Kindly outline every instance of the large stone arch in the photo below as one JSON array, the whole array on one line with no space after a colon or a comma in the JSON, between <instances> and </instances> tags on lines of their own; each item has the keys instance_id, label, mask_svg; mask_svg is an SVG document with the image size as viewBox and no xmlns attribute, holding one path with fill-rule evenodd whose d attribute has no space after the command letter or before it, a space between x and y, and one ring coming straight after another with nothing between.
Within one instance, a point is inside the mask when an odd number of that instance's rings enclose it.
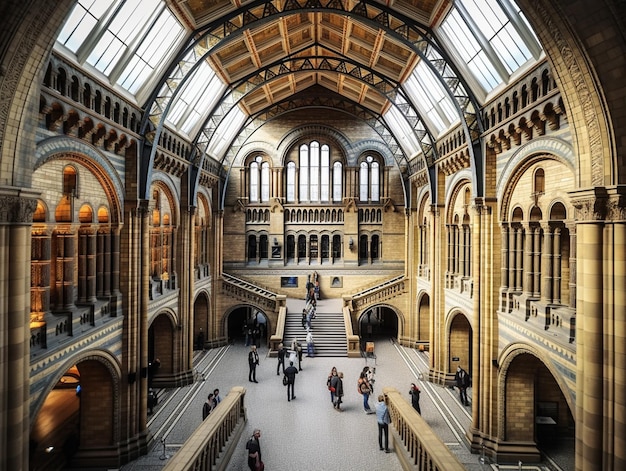
<instances>
[{"instance_id":1,"label":"large stone arch","mask_svg":"<svg viewBox=\"0 0 626 471\"><path fill-rule=\"evenodd\" d=\"M619 65L609 56L607 51L625 47L624 35L618 19L611 6L593 8L593 15L589 15L589 4L581 0L574 2L543 0L517 0L534 29L550 61L554 78L561 92L571 126L577 163L577 186L582 188L623 183L626 174L624 163L616 161L618 156L616 136L621 136L626 123L624 110L617 93L618 81L612 78L617 67L625 68L623 54L618 57Z\"/></svg>"}]
</instances>

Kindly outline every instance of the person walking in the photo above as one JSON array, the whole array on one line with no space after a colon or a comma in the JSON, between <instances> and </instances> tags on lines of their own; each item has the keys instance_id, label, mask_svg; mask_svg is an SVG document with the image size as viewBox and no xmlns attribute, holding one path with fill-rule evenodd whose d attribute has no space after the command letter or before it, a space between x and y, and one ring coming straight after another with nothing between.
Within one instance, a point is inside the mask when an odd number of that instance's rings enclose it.
<instances>
[{"instance_id":1,"label":"person walking","mask_svg":"<svg viewBox=\"0 0 626 471\"><path fill-rule=\"evenodd\" d=\"M217 387L213 392L214 397L213 397L215 405L219 404L221 402L221 398L219 394L220 392L220 391Z\"/></svg>"},{"instance_id":2,"label":"person walking","mask_svg":"<svg viewBox=\"0 0 626 471\"><path fill-rule=\"evenodd\" d=\"M369 405L369 397L371 393L371 388L367 379L365 371L361 371L358 383L358 392L363 396L363 402L364 412L368 414L375 413L371 409Z\"/></svg>"},{"instance_id":3,"label":"person walking","mask_svg":"<svg viewBox=\"0 0 626 471\"><path fill-rule=\"evenodd\" d=\"M252 436L246 444L246 449L248 453L248 466L251 471L256 471L264 469L264 463L263 465L260 443L261 430L255 429Z\"/></svg>"},{"instance_id":4,"label":"person walking","mask_svg":"<svg viewBox=\"0 0 626 471\"><path fill-rule=\"evenodd\" d=\"M278 360L277 371L277 375L281 374L280 373L281 367L282 365L282 371L284 375L285 367L285 358L287 354L287 350L281 342L279 346L277 354Z\"/></svg>"},{"instance_id":5,"label":"person walking","mask_svg":"<svg viewBox=\"0 0 626 471\"><path fill-rule=\"evenodd\" d=\"M302 362L302 347L297 338L294 338L292 342L291 349L293 351L296 353L298 361L298 367L299 371L303 371L301 366Z\"/></svg>"},{"instance_id":6,"label":"person walking","mask_svg":"<svg viewBox=\"0 0 626 471\"><path fill-rule=\"evenodd\" d=\"M256 368L259 363L259 356L255 345L252 345L250 351L248 355L249 371L249 382L259 383L256 379Z\"/></svg>"},{"instance_id":7,"label":"person walking","mask_svg":"<svg viewBox=\"0 0 626 471\"><path fill-rule=\"evenodd\" d=\"M377 418L378 428L378 433L379 449L383 450L387 453L391 452L390 451L388 445L388 426L391 421L389 412L386 404L384 395L378 395L378 401L375 406ZM383 440L384 442L384 448L383 445Z\"/></svg>"},{"instance_id":8,"label":"person walking","mask_svg":"<svg viewBox=\"0 0 626 471\"><path fill-rule=\"evenodd\" d=\"M335 404L334 403L336 387L336 382L335 378L337 377L337 370L335 366L333 366L329 375L327 379L327 385L329 392L330 390L330 395L331 403Z\"/></svg>"},{"instance_id":9,"label":"person walking","mask_svg":"<svg viewBox=\"0 0 626 471\"><path fill-rule=\"evenodd\" d=\"M343 372L338 372L334 378L335 388L335 399L334 406L335 410L340 411L338 412L343 412L343 409L341 408L342 398L344 394L343 383L343 379L344 375Z\"/></svg>"},{"instance_id":10,"label":"person walking","mask_svg":"<svg viewBox=\"0 0 626 471\"><path fill-rule=\"evenodd\" d=\"M296 399L295 392L295 378L298 373L298 368L294 367L293 362L290 362L290 365L286 368L284 373L287 378L287 393L288 401L293 400L291 399Z\"/></svg>"},{"instance_id":11,"label":"person walking","mask_svg":"<svg viewBox=\"0 0 626 471\"><path fill-rule=\"evenodd\" d=\"M306 329L307 325L307 314L306 309L303 309L302 313L301 324L303 329Z\"/></svg>"},{"instance_id":12,"label":"person walking","mask_svg":"<svg viewBox=\"0 0 626 471\"><path fill-rule=\"evenodd\" d=\"M307 333L306 337L307 349L307 357L313 357L314 355L314 341L313 336L311 331L309 330Z\"/></svg>"},{"instance_id":13,"label":"person walking","mask_svg":"<svg viewBox=\"0 0 626 471\"><path fill-rule=\"evenodd\" d=\"M459 391L460 402L465 406L469 406L469 402L467 396L467 389L470 384L470 378L468 373L460 366L458 366L457 371L455 375L456 384Z\"/></svg>"},{"instance_id":14,"label":"person walking","mask_svg":"<svg viewBox=\"0 0 626 471\"><path fill-rule=\"evenodd\" d=\"M421 391L420 391L419 387L417 387L415 383L411 383L411 387L409 393L411 397L411 402L414 409L421 415L420 403L419 403Z\"/></svg>"},{"instance_id":15,"label":"person walking","mask_svg":"<svg viewBox=\"0 0 626 471\"><path fill-rule=\"evenodd\" d=\"M207 398L206 402L203 404L202 415L202 419L205 420L209 415L216 405L214 399L214 394L210 393Z\"/></svg>"}]
</instances>

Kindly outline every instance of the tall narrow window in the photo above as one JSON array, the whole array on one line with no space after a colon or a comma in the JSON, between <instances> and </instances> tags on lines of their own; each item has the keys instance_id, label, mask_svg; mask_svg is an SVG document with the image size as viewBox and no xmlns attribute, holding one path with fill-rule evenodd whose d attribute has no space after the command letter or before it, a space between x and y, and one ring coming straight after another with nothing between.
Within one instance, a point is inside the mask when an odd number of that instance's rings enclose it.
<instances>
[{"instance_id":1,"label":"tall narrow window","mask_svg":"<svg viewBox=\"0 0 626 471\"><path fill-rule=\"evenodd\" d=\"M287 165L287 190L286 192L287 202L295 202L296 177L296 164L293 162L289 162Z\"/></svg>"},{"instance_id":2,"label":"tall narrow window","mask_svg":"<svg viewBox=\"0 0 626 471\"><path fill-rule=\"evenodd\" d=\"M379 166L378 162L371 162L371 202L378 202L380 199L380 177Z\"/></svg>"},{"instance_id":3,"label":"tall narrow window","mask_svg":"<svg viewBox=\"0 0 626 471\"><path fill-rule=\"evenodd\" d=\"M319 201L320 197L320 152L319 143L314 141L310 145L310 201Z\"/></svg>"},{"instance_id":4,"label":"tall narrow window","mask_svg":"<svg viewBox=\"0 0 626 471\"><path fill-rule=\"evenodd\" d=\"M66 196L78 196L77 185L77 181L78 177L76 169L72 166L67 165L63 170L63 194Z\"/></svg>"},{"instance_id":5,"label":"tall narrow window","mask_svg":"<svg viewBox=\"0 0 626 471\"><path fill-rule=\"evenodd\" d=\"M360 186L359 184L360 191L359 193L361 202L367 202L369 194L368 190L369 182L369 165L365 162L360 163L360 170L359 174Z\"/></svg>"},{"instance_id":6,"label":"tall narrow window","mask_svg":"<svg viewBox=\"0 0 626 471\"><path fill-rule=\"evenodd\" d=\"M259 171L259 165L256 161L251 163L249 172L250 176L250 180L249 201L252 202L259 202L259 194L260 190L259 185L260 176Z\"/></svg>"},{"instance_id":7,"label":"tall narrow window","mask_svg":"<svg viewBox=\"0 0 626 471\"><path fill-rule=\"evenodd\" d=\"M268 236L264 234L260 236L259 241L259 258L262 259L268 259Z\"/></svg>"},{"instance_id":8,"label":"tall narrow window","mask_svg":"<svg viewBox=\"0 0 626 471\"><path fill-rule=\"evenodd\" d=\"M335 162L333 165L333 202L342 202L342 184L343 170L341 162Z\"/></svg>"},{"instance_id":9,"label":"tall narrow window","mask_svg":"<svg viewBox=\"0 0 626 471\"><path fill-rule=\"evenodd\" d=\"M303 144L300 148L300 154L299 159L300 169L299 174L300 182L299 199L301 201L309 201L309 147Z\"/></svg>"},{"instance_id":10,"label":"tall narrow window","mask_svg":"<svg viewBox=\"0 0 626 471\"><path fill-rule=\"evenodd\" d=\"M545 193L545 174L544 169L540 168L538 168L535 173L534 176L534 193L537 194L541 194Z\"/></svg>"},{"instance_id":11,"label":"tall narrow window","mask_svg":"<svg viewBox=\"0 0 626 471\"><path fill-rule=\"evenodd\" d=\"M270 168L268 162L263 162L261 165L261 202L268 202L270 198Z\"/></svg>"}]
</instances>

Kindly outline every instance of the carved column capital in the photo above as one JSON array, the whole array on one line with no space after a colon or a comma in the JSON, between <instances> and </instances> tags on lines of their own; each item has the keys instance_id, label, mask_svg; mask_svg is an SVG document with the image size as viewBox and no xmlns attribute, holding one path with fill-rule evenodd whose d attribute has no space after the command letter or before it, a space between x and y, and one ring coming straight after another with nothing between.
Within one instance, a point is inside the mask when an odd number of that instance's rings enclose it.
<instances>
[{"instance_id":1,"label":"carved column capital","mask_svg":"<svg viewBox=\"0 0 626 471\"><path fill-rule=\"evenodd\" d=\"M13 223L26 224L31 224L34 212L37 206L37 202L36 199L13 194L0 194L0 224L9 224Z\"/></svg>"}]
</instances>

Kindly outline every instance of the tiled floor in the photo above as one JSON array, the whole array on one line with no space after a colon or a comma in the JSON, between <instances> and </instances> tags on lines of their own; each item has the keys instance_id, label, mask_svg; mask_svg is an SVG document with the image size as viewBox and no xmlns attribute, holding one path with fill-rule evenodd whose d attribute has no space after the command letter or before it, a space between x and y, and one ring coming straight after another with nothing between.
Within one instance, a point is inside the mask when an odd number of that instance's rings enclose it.
<instances>
[{"instance_id":1,"label":"tiled floor","mask_svg":"<svg viewBox=\"0 0 626 471\"><path fill-rule=\"evenodd\" d=\"M376 368L376 393L387 387L395 387L409 400L408 390L411 382L419 384L422 390L421 401L422 414L426 421L457 456L468 470L497 469L496 466L480 463L480 456L469 453L464 435L470 424L471 407L461 407L456 391L420 380L419 373L428 371L426 354L400 347L388 340L375 339L376 359L352 358L305 358L295 384L296 399L288 403L281 375L276 375L277 359L267 357L266 347L259 348L261 361L257 371L258 383L248 383L247 346L237 344L196 354L194 361L200 378L203 373L205 380L177 390L172 390L162 397L149 422L149 427L155 438L155 445L150 454L120 468L125 471L156 471L160 470L201 421L202 404L208 393L219 387L223 397L233 386L244 386L247 390L245 399L248 422L228 470L247 470L245 442L255 428L261 429L262 456L268 471L347 470L363 469L393 471L402 469L394 452L387 454L379 450L376 416L364 414L361 396L357 393L356 384L359 373L367 363ZM344 372L344 413L333 410L325 381L333 365ZM545 467L524 467L524 469L549 469ZM370 398L370 405L374 407L374 398Z\"/></svg>"}]
</instances>

